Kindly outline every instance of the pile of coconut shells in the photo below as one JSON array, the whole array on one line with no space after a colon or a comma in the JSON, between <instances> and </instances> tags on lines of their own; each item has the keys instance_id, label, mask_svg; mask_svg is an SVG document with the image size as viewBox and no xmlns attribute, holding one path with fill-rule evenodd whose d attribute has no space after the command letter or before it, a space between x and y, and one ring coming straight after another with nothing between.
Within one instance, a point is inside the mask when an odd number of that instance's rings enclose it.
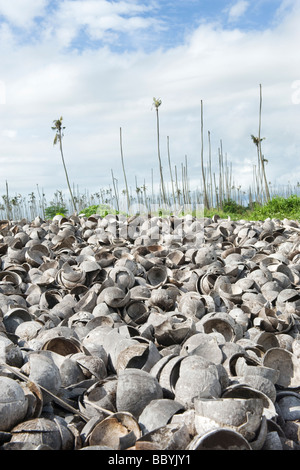
<instances>
[{"instance_id":1,"label":"pile of coconut shells","mask_svg":"<svg viewBox=\"0 0 300 470\"><path fill-rule=\"evenodd\" d=\"M37 217L33 222L0 220L0 450L218 450L300 450L300 227L297 221L270 219L259 222L236 221L214 218L134 216L129 218L111 215L105 216L56 216L49 222Z\"/></svg>"}]
</instances>

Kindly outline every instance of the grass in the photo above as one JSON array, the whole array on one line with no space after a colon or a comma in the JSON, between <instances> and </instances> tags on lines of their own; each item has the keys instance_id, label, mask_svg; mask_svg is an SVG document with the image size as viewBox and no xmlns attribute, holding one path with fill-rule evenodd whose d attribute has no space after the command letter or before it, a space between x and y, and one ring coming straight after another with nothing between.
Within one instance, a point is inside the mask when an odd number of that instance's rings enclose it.
<instances>
[{"instance_id":1,"label":"grass","mask_svg":"<svg viewBox=\"0 0 300 470\"><path fill-rule=\"evenodd\" d=\"M253 221L264 220L268 218L273 218L283 220L283 219L300 220L300 197L296 195L292 195L286 198L281 196L275 196L267 203L263 205L257 204L253 204L251 208L250 206L245 207L236 203L235 201L230 200L224 202L222 210L205 210L203 214L207 217L211 217L215 214L217 214L222 218L227 218L229 215L232 220L251 220Z\"/></svg>"},{"instance_id":2,"label":"grass","mask_svg":"<svg viewBox=\"0 0 300 470\"><path fill-rule=\"evenodd\" d=\"M291 197L286 198L278 196L271 199L268 203L261 207L257 206L254 209L251 214L256 220L264 220L269 217L271 218L284 219L284 218L291 219L300 220L300 197L293 195L289 196Z\"/></svg>"},{"instance_id":3,"label":"grass","mask_svg":"<svg viewBox=\"0 0 300 470\"><path fill-rule=\"evenodd\" d=\"M300 195L298 195L299 188L297 187L293 193L287 191L282 193L285 195L272 195L271 200L265 204L255 203L244 205L231 198L223 200L222 208L216 207L208 209L204 208L204 217L211 217L216 214L223 218L228 218L228 216L233 220L264 220L267 218L274 218L282 220L285 218L300 221ZM24 218L33 220L36 216L40 216L44 219L51 219L57 214L61 214L67 216L72 214L72 203L61 191L57 191L54 198L48 202L40 193L38 198L33 191L27 199L18 194L16 197L2 196L3 200L3 204L0 203L0 219L20 220ZM126 209L117 211L114 202L114 198L111 191L105 191L103 190L98 193L92 194L85 193L80 195L76 194L76 202L79 209L79 214L84 214L87 218L94 214L98 214L102 217L108 214L127 214ZM203 217L203 212L195 212L195 209L187 210L187 206L182 205L178 206L186 209L175 212L179 217L188 213L199 218ZM162 217L170 215L170 210L163 209L156 209L156 214ZM130 203L134 204L138 200L131 197ZM127 197L125 193L124 198Z\"/></svg>"},{"instance_id":4,"label":"grass","mask_svg":"<svg viewBox=\"0 0 300 470\"><path fill-rule=\"evenodd\" d=\"M108 204L101 204L97 205L93 205L89 206L79 212L82 214L87 218L95 214L99 214L102 217L104 217L109 214L116 214L119 212L115 210L113 212Z\"/></svg>"},{"instance_id":5,"label":"grass","mask_svg":"<svg viewBox=\"0 0 300 470\"><path fill-rule=\"evenodd\" d=\"M296 195L292 195L286 198L281 196L275 196L267 203L263 205L255 203L250 206L244 206L231 199L224 201L222 208L222 210L214 208L210 209L204 209L204 217L212 217L217 214L221 218L226 218L230 217L232 221L242 220L255 221L264 220L268 218L283 219L300 220L300 197ZM111 211L109 205L101 204L99 205L92 205L83 209L80 213L88 217L94 214L98 214L102 217L110 213L118 214L118 211ZM170 215L170 211L158 210L154 215L162 216L162 217ZM201 214L192 211L192 216L201 217ZM185 215L185 211L178 213L178 217Z\"/></svg>"}]
</instances>

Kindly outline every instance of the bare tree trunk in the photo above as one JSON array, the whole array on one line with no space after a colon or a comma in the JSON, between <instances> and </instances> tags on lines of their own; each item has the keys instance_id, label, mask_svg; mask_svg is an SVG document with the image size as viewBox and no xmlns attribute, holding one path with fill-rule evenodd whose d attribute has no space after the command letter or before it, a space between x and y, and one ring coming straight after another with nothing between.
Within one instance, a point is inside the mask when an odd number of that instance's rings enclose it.
<instances>
[{"instance_id":1,"label":"bare tree trunk","mask_svg":"<svg viewBox=\"0 0 300 470\"><path fill-rule=\"evenodd\" d=\"M212 206L213 208L213 192L212 175L212 169L211 152L211 144L210 131L208 131L208 135L209 151L209 169L210 187L210 207Z\"/></svg>"},{"instance_id":2,"label":"bare tree trunk","mask_svg":"<svg viewBox=\"0 0 300 470\"><path fill-rule=\"evenodd\" d=\"M125 170L123 154L122 141L122 129L120 126L120 145L121 157L123 172L124 176L126 193L127 199L127 212L129 212L130 205L130 201L128 187L126 174Z\"/></svg>"},{"instance_id":3,"label":"bare tree trunk","mask_svg":"<svg viewBox=\"0 0 300 470\"><path fill-rule=\"evenodd\" d=\"M259 117L259 127L258 140L259 150L259 154L264 181L265 185L265 189L267 201L271 200L270 199L270 196L268 184L266 176L264 159L262 155L261 142L261 123L262 103L262 87L260 83L260 98Z\"/></svg>"},{"instance_id":4,"label":"bare tree trunk","mask_svg":"<svg viewBox=\"0 0 300 470\"><path fill-rule=\"evenodd\" d=\"M164 183L162 166L161 162L160 149L160 138L159 123L159 119L158 106L160 105L155 105L156 112L157 132L157 144L158 154L159 166L160 176L161 190L163 202L166 204L166 200Z\"/></svg>"},{"instance_id":5,"label":"bare tree trunk","mask_svg":"<svg viewBox=\"0 0 300 470\"><path fill-rule=\"evenodd\" d=\"M209 209L209 203L207 193L206 182L204 168L204 161L203 156L204 158L203 151L204 144L203 131L203 102L201 99L201 161L202 177L203 181L204 197L204 204L205 208Z\"/></svg>"},{"instance_id":6,"label":"bare tree trunk","mask_svg":"<svg viewBox=\"0 0 300 470\"><path fill-rule=\"evenodd\" d=\"M171 180L171 184L173 200L174 204L176 204L175 192L174 188L174 184L172 172L170 156L169 140L169 136L167 136L167 143L168 159L170 175Z\"/></svg>"},{"instance_id":7,"label":"bare tree trunk","mask_svg":"<svg viewBox=\"0 0 300 470\"><path fill-rule=\"evenodd\" d=\"M114 176L113 171L111 168L112 179L113 185L115 196L117 206L117 210L119 213L119 201L117 189L116 185L115 181L116 183L116 178Z\"/></svg>"},{"instance_id":8,"label":"bare tree trunk","mask_svg":"<svg viewBox=\"0 0 300 470\"><path fill-rule=\"evenodd\" d=\"M60 131L60 135L59 139L61 156L64 169L67 183L71 198L74 210L76 213L76 206L69 181L68 175L65 163L62 146L62 135Z\"/></svg>"}]
</instances>

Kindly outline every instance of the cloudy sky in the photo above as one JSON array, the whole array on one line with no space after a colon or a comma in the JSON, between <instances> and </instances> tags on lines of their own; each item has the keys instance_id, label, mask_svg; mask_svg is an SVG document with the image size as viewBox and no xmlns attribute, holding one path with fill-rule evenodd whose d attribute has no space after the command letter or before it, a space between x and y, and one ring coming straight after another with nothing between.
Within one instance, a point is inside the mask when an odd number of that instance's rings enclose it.
<instances>
[{"instance_id":1,"label":"cloudy sky","mask_svg":"<svg viewBox=\"0 0 300 470\"><path fill-rule=\"evenodd\" d=\"M155 96L163 101L159 109L161 154L164 171L168 180L167 143L168 137L172 165L179 169L187 157L191 187L199 187L201 180L200 156L201 152L200 113L202 99L204 112L204 158L208 159L208 131L211 136L213 166L217 170L220 141L228 160L232 162L234 182L247 190L252 181L252 174L257 155L250 134L258 135L259 84L263 92L262 130L264 156L268 160L267 177L273 186L300 182L300 0L149 0L9 0L0 0L0 161L1 165L0 194L5 194L5 182L8 182L10 193L26 196L39 187L50 199L56 190L67 192L65 178L58 146L53 146L54 133L51 128L53 120L63 116L66 128L63 142L65 159L71 181L82 193L87 191L91 194L112 185L112 170L120 191L125 188L121 164L119 134L122 127L124 161L130 186L141 185L151 186L151 171L159 182L156 133L156 118L152 103Z\"/></svg>"}]
</instances>

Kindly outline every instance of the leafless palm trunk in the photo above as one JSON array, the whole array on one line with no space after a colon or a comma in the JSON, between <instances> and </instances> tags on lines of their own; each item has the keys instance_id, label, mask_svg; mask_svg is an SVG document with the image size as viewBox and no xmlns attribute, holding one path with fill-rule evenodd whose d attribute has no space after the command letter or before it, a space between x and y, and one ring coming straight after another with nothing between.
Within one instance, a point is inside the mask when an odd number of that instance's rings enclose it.
<instances>
[{"instance_id":1,"label":"leafless palm trunk","mask_svg":"<svg viewBox=\"0 0 300 470\"><path fill-rule=\"evenodd\" d=\"M122 166L124 177L126 191L127 203L127 212L129 213L130 204L130 200L128 188L127 179L125 169L123 154L122 137L122 128L120 128L120 144L121 158Z\"/></svg>"},{"instance_id":2,"label":"leafless palm trunk","mask_svg":"<svg viewBox=\"0 0 300 470\"><path fill-rule=\"evenodd\" d=\"M260 83L260 98L259 117L259 132L258 137L259 143L258 141L259 149L259 154L264 181L267 201L271 200L270 199L270 196L268 184L266 176L265 167L265 162L262 154L261 143L261 124L262 104L262 86Z\"/></svg>"},{"instance_id":3,"label":"leafless palm trunk","mask_svg":"<svg viewBox=\"0 0 300 470\"><path fill-rule=\"evenodd\" d=\"M207 193L206 183L204 167L204 154L203 156L204 150L204 146L203 127L203 102L201 99L201 162L202 178L203 182L204 200L204 207L208 209L209 209L209 203Z\"/></svg>"}]
</instances>

